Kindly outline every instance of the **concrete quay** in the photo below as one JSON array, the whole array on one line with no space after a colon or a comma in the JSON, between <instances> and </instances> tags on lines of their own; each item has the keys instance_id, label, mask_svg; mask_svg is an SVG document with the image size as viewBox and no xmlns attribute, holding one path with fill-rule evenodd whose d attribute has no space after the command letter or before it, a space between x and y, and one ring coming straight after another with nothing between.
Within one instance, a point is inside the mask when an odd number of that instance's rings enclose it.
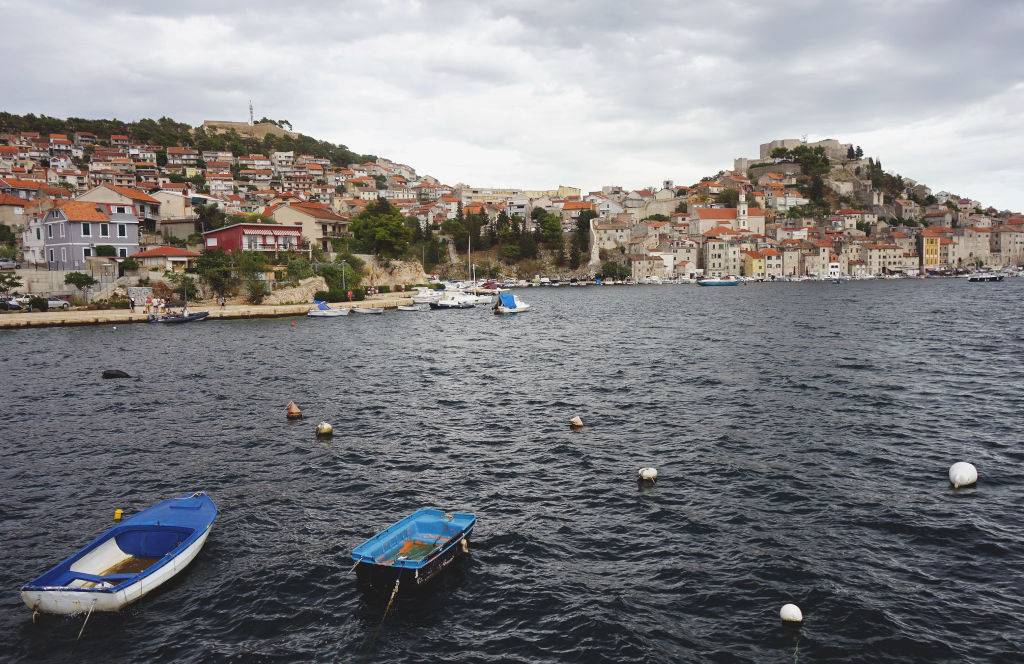
<instances>
[{"instance_id":1,"label":"concrete quay","mask_svg":"<svg viewBox=\"0 0 1024 664\"><path fill-rule=\"evenodd\" d=\"M142 306L136 306L135 312L125 309L91 310L76 308L43 312L13 312L0 314L0 329L8 329L67 326L147 323L147 317ZM228 304L222 307L216 302L194 304L188 309L192 312L210 311L205 321L220 319L245 319L271 317L301 316L306 314L312 303L281 305ZM331 308L375 307L394 308L400 305L412 304L412 298L381 295L372 297L360 302L330 303Z\"/></svg>"}]
</instances>

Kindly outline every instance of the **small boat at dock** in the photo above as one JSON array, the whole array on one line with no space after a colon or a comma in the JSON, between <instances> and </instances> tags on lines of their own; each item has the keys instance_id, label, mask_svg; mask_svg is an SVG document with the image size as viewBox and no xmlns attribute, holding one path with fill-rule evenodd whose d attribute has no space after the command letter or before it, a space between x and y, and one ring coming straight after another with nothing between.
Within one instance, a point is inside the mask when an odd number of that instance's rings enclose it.
<instances>
[{"instance_id":1,"label":"small boat at dock","mask_svg":"<svg viewBox=\"0 0 1024 664\"><path fill-rule=\"evenodd\" d=\"M139 599L173 577L190 563L204 545L217 514L216 506L204 492L196 492L167 500L146 509L114 526L62 562L23 586L21 592L23 600L30 609L44 613L69 614L97 611L115 611Z\"/></svg>"},{"instance_id":2,"label":"small boat at dock","mask_svg":"<svg viewBox=\"0 0 1024 664\"><path fill-rule=\"evenodd\" d=\"M384 307L353 307L351 310L358 314L384 314Z\"/></svg>"},{"instance_id":3,"label":"small boat at dock","mask_svg":"<svg viewBox=\"0 0 1024 664\"><path fill-rule=\"evenodd\" d=\"M314 300L314 306L307 312L307 316L312 317L336 317L348 315L349 311L349 308L334 309L330 308L326 302Z\"/></svg>"},{"instance_id":4,"label":"small boat at dock","mask_svg":"<svg viewBox=\"0 0 1024 664\"><path fill-rule=\"evenodd\" d=\"M701 286L736 286L741 284L742 282L740 278L729 275L721 278L706 278L698 280L697 284Z\"/></svg>"},{"instance_id":5,"label":"small boat at dock","mask_svg":"<svg viewBox=\"0 0 1024 664\"><path fill-rule=\"evenodd\" d=\"M447 513L437 509L425 508L417 511L383 530L355 548L351 555L356 564L356 570L360 583L382 589L391 589L397 584L406 590L422 586L446 568L458 557L468 552L468 543L476 521L475 515L468 513Z\"/></svg>"},{"instance_id":6,"label":"small boat at dock","mask_svg":"<svg viewBox=\"0 0 1024 664\"><path fill-rule=\"evenodd\" d=\"M1000 282L1004 280L1004 275L993 273L976 273L968 275L968 282Z\"/></svg>"}]
</instances>

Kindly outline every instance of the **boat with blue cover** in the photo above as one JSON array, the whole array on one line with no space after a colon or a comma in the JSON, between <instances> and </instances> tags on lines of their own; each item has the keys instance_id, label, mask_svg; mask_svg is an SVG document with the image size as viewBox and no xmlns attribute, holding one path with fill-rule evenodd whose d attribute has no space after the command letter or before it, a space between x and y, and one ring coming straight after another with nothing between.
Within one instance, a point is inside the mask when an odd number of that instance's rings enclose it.
<instances>
[{"instance_id":1,"label":"boat with blue cover","mask_svg":"<svg viewBox=\"0 0 1024 664\"><path fill-rule=\"evenodd\" d=\"M313 317L337 317L344 316L349 314L349 308L333 309L324 301L314 300L314 306L309 309L306 316Z\"/></svg>"},{"instance_id":2,"label":"boat with blue cover","mask_svg":"<svg viewBox=\"0 0 1024 664\"><path fill-rule=\"evenodd\" d=\"M190 563L204 545L217 512L214 502L202 491L166 500L146 509L114 526L56 566L24 585L20 591L28 608L44 613L69 614L98 611L115 611L147 594L174 576Z\"/></svg>"},{"instance_id":3,"label":"boat with blue cover","mask_svg":"<svg viewBox=\"0 0 1024 664\"><path fill-rule=\"evenodd\" d=\"M383 530L355 548L351 553L360 583L374 587L389 589L397 585L405 589L420 587L435 577L460 556L468 552L468 543L476 521L475 515L468 513L447 513L437 509L425 508L417 511Z\"/></svg>"},{"instance_id":4,"label":"boat with blue cover","mask_svg":"<svg viewBox=\"0 0 1024 664\"><path fill-rule=\"evenodd\" d=\"M509 293L500 293L494 308L494 313L499 314L518 313L526 311L530 309L530 305L520 300L517 295Z\"/></svg>"}]
</instances>

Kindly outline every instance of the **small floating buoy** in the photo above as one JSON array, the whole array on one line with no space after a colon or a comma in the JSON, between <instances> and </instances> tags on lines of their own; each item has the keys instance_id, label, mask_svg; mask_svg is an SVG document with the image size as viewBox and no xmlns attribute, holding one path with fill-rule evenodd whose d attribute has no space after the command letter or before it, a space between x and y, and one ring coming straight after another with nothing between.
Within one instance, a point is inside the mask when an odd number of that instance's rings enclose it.
<instances>
[{"instance_id":1,"label":"small floating buoy","mask_svg":"<svg viewBox=\"0 0 1024 664\"><path fill-rule=\"evenodd\" d=\"M657 469L650 467L642 468L638 471L638 480L639 482L652 485L656 483L657 479Z\"/></svg>"},{"instance_id":2,"label":"small floating buoy","mask_svg":"<svg viewBox=\"0 0 1024 664\"><path fill-rule=\"evenodd\" d=\"M102 373L102 377L106 379L117 378L130 378L131 376L125 372L120 370L104 370Z\"/></svg>"},{"instance_id":3,"label":"small floating buoy","mask_svg":"<svg viewBox=\"0 0 1024 664\"><path fill-rule=\"evenodd\" d=\"M780 617L783 622L797 623L802 622L802 612L795 604L787 603L780 609Z\"/></svg>"},{"instance_id":4,"label":"small floating buoy","mask_svg":"<svg viewBox=\"0 0 1024 664\"><path fill-rule=\"evenodd\" d=\"M325 421L321 421L316 428L316 432L318 436L327 436L332 435L333 431L333 426Z\"/></svg>"},{"instance_id":5,"label":"small floating buoy","mask_svg":"<svg viewBox=\"0 0 1024 664\"><path fill-rule=\"evenodd\" d=\"M118 328L115 326L113 326L113 330L115 330Z\"/></svg>"},{"instance_id":6,"label":"small floating buoy","mask_svg":"<svg viewBox=\"0 0 1024 664\"><path fill-rule=\"evenodd\" d=\"M287 411L287 419L297 419L302 417L302 413L298 406L296 405L294 401L290 401Z\"/></svg>"},{"instance_id":7,"label":"small floating buoy","mask_svg":"<svg viewBox=\"0 0 1024 664\"><path fill-rule=\"evenodd\" d=\"M468 543L466 539L464 537L461 541L461 545L463 553L468 553L469 549Z\"/></svg>"},{"instance_id":8,"label":"small floating buoy","mask_svg":"<svg viewBox=\"0 0 1024 664\"><path fill-rule=\"evenodd\" d=\"M952 465L949 470L949 479L955 488L965 487L975 484L978 479L978 473L976 468L973 464L966 462L957 462Z\"/></svg>"},{"instance_id":9,"label":"small floating buoy","mask_svg":"<svg viewBox=\"0 0 1024 664\"><path fill-rule=\"evenodd\" d=\"M291 323L291 327L294 327L295 326L295 322L293 320Z\"/></svg>"},{"instance_id":10,"label":"small floating buoy","mask_svg":"<svg viewBox=\"0 0 1024 664\"><path fill-rule=\"evenodd\" d=\"M119 523L122 519L123 515L123 511L120 509L116 509L114 513L114 521Z\"/></svg>"},{"instance_id":11,"label":"small floating buoy","mask_svg":"<svg viewBox=\"0 0 1024 664\"><path fill-rule=\"evenodd\" d=\"M582 419L578 416L574 416L570 421L570 428L574 430L578 430L584 427Z\"/></svg>"}]
</instances>

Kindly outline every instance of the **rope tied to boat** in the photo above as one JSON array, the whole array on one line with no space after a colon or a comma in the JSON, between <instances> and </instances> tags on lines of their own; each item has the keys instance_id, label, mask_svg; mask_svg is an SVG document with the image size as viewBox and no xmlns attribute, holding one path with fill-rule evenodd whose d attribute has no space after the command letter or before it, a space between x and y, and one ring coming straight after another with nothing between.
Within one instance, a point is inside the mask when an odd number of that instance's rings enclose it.
<instances>
[{"instance_id":1,"label":"rope tied to boat","mask_svg":"<svg viewBox=\"0 0 1024 664\"><path fill-rule=\"evenodd\" d=\"M377 639L380 633L393 601L397 594L401 578L401 574L397 577L394 588L386 606L385 611L363 659L363 663L367 662Z\"/></svg>"}]
</instances>

